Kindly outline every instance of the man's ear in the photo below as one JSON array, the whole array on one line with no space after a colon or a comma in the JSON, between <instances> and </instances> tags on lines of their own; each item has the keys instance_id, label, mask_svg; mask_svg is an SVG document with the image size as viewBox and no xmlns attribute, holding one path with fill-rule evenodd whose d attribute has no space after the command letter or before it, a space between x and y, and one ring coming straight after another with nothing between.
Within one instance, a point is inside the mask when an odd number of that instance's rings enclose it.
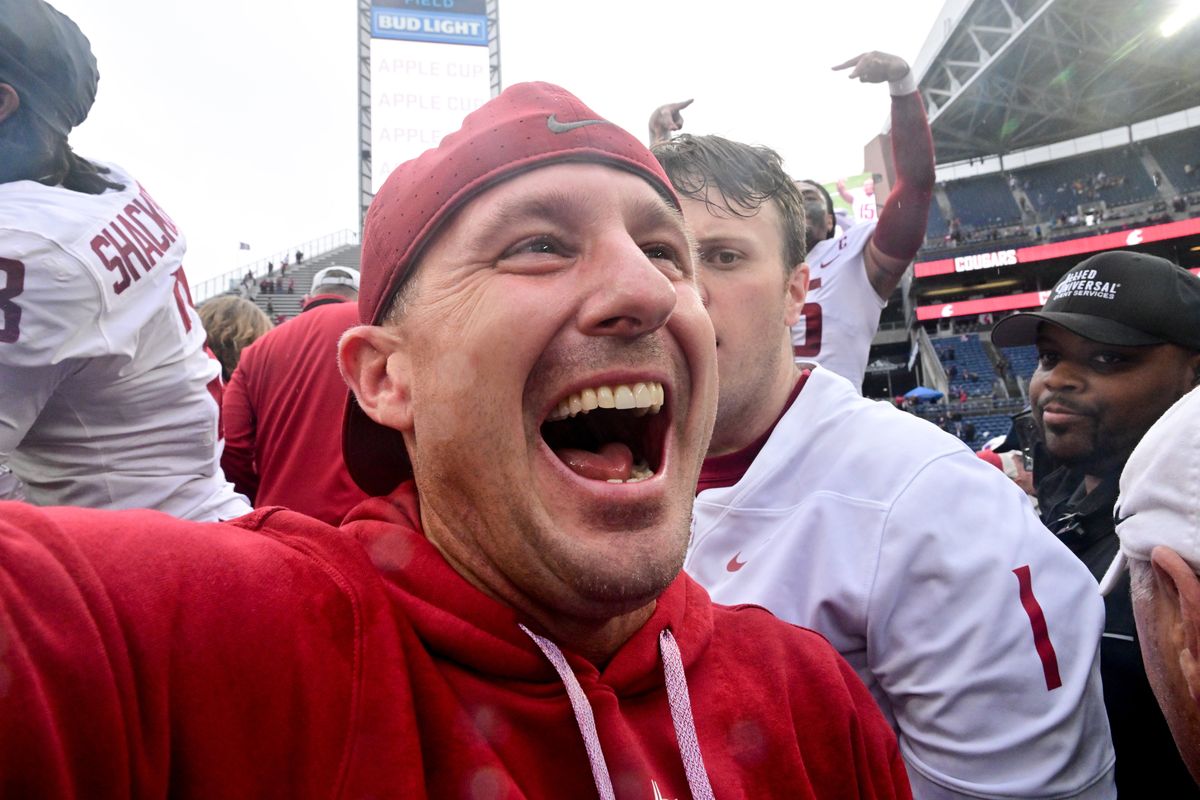
<instances>
[{"instance_id":1,"label":"man's ear","mask_svg":"<svg viewBox=\"0 0 1200 800\"><path fill-rule=\"evenodd\" d=\"M1192 380L1191 387L1194 388L1200 385L1200 350L1190 354L1187 362Z\"/></svg>"},{"instance_id":2,"label":"man's ear","mask_svg":"<svg viewBox=\"0 0 1200 800\"><path fill-rule=\"evenodd\" d=\"M1179 664L1193 701L1200 702L1200 580L1189 564L1176 551L1164 546L1156 546L1152 551L1150 560L1155 582L1154 591L1161 599L1161 604L1172 607L1178 621L1178 629L1170 632L1172 644L1179 647Z\"/></svg>"},{"instance_id":3,"label":"man's ear","mask_svg":"<svg viewBox=\"0 0 1200 800\"><path fill-rule=\"evenodd\" d=\"M380 424L404 432L411 432L413 428L411 365L407 350L403 347L402 337L394 331L377 326L360 325L346 331L338 342L338 362L343 378L355 394L360 406L371 419Z\"/></svg>"},{"instance_id":4,"label":"man's ear","mask_svg":"<svg viewBox=\"0 0 1200 800\"><path fill-rule=\"evenodd\" d=\"M807 263L802 262L795 267L788 278L786 289L787 293L787 302L785 308L785 323L790 327L796 324L802 316L802 310L807 296L809 280L809 267Z\"/></svg>"},{"instance_id":5,"label":"man's ear","mask_svg":"<svg viewBox=\"0 0 1200 800\"><path fill-rule=\"evenodd\" d=\"M0 123L2 123L14 114L20 106L20 98L13 86L0 81Z\"/></svg>"}]
</instances>

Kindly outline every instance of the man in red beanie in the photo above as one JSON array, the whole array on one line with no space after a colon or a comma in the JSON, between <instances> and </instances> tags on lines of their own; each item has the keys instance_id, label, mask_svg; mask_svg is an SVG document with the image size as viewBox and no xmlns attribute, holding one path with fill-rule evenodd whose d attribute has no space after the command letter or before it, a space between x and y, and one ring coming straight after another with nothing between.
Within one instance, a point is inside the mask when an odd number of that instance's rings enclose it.
<instances>
[{"instance_id":1,"label":"man in red beanie","mask_svg":"<svg viewBox=\"0 0 1200 800\"><path fill-rule=\"evenodd\" d=\"M909 797L897 744L863 684L822 638L751 607L719 608L680 569L688 537L692 494L712 426L716 393L714 333L696 288L692 250L670 182L645 147L556 86L523 83L467 116L462 129L391 175L372 204L364 230L358 325L339 344L340 369L355 392L344 421L344 456L354 479L372 495L336 528L280 508L261 509L230 524L195 525L153 513L0 507L0 796L66 796L516 798Z\"/></svg>"}]
</instances>

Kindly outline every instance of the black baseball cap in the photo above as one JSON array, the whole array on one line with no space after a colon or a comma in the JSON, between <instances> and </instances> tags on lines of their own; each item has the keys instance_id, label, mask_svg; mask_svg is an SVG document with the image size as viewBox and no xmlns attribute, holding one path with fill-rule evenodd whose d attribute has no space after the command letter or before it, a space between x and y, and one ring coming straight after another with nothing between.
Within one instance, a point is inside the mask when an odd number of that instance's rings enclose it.
<instances>
[{"instance_id":1,"label":"black baseball cap","mask_svg":"<svg viewBox=\"0 0 1200 800\"><path fill-rule=\"evenodd\" d=\"M990 334L993 344L1006 347L1035 344L1039 323L1050 322L1089 340L1119 346L1140 346L1170 343L1200 351L1200 279L1182 267L1161 257L1131 251L1115 250L1091 256L1067 272L1055 285L1041 311L1016 314L997 323Z\"/></svg>"}]
</instances>

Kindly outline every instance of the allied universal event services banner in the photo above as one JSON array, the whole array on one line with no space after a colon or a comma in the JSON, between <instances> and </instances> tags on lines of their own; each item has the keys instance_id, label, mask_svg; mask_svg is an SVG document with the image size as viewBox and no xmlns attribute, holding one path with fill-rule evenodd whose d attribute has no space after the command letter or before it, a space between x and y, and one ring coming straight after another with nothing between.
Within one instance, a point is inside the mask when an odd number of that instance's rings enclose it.
<instances>
[{"instance_id":1,"label":"allied universal event services banner","mask_svg":"<svg viewBox=\"0 0 1200 800\"><path fill-rule=\"evenodd\" d=\"M372 191L376 191L396 166L437 145L445 135L457 129L465 116L489 100L488 25L484 0L373 0L371 11L371 97Z\"/></svg>"}]
</instances>

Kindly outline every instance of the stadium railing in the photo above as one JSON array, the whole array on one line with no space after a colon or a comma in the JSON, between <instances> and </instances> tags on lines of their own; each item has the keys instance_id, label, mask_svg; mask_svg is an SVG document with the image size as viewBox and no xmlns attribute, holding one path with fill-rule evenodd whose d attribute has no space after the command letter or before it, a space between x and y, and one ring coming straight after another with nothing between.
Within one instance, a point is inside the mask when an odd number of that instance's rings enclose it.
<instances>
[{"instance_id":1,"label":"stadium railing","mask_svg":"<svg viewBox=\"0 0 1200 800\"><path fill-rule=\"evenodd\" d=\"M191 285L190 290L193 303L198 304L209 298L237 288L249 270L257 280L266 275L268 261L278 265L284 256L291 260L297 250L302 251L306 260L345 245L358 243L358 232L348 229L343 230L301 243L222 274Z\"/></svg>"}]
</instances>

